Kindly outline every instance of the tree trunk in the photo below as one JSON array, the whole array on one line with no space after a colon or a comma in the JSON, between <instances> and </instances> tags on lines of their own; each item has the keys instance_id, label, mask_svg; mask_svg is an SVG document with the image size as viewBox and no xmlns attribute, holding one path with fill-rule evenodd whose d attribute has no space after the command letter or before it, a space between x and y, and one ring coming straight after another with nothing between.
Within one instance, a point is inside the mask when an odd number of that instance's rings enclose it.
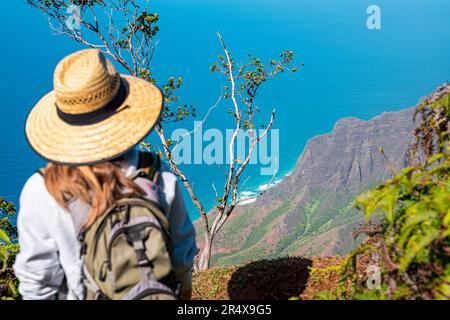
<instances>
[{"instance_id":1,"label":"tree trunk","mask_svg":"<svg viewBox=\"0 0 450 320\"><path fill-rule=\"evenodd\" d=\"M208 239L205 243L205 246L202 251L201 254L198 265L198 271L203 271L209 269L210 265L211 252L212 246L212 239Z\"/></svg>"}]
</instances>

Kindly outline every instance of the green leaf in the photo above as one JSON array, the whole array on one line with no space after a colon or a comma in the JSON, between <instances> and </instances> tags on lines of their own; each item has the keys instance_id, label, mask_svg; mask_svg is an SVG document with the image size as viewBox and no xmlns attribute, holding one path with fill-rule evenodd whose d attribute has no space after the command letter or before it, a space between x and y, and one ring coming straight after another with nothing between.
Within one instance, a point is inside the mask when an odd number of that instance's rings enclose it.
<instances>
[{"instance_id":1,"label":"green leaf","mask_svg":"<svg viewBox=\"0 0 450 320\"><path fill-rule=\"evenodd\" d=\"M4 230L0 229L0 241L2 241L7 244L12 244L12 243L9 237Z\"/></svg>"}]
</instances>

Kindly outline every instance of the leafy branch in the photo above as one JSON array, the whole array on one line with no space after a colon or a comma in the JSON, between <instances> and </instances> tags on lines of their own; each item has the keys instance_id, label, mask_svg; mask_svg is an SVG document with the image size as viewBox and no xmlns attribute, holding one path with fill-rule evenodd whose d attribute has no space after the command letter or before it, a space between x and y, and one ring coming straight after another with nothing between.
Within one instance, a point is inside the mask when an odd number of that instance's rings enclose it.
<instances>
[{"instance_id":1,"label":"leafy branch","mask_svg":"<svg viewBox=\"0 0 450 320\"><path fill-rule=\"evenodd\" d=\"M155 129L162 146L162 150L145 142L141 143L141 147L155 152L162 157L163 153L173 173L180 179L200 214L204 231L205 247L199 258L200 263L195 270L208 269L210 260L212 243L216 235L231 214L238 202L238 189L241 176L249 161L256 146L272 127L276 110L272 111L270 118L263 127L265 131L257 138L255 134L254 115L260 111L254 101L262 84L286 71L295 72L296 68L290 66L293 59L293 53L289 51L282 52L278 60L270 60L266 67L259 58L250 56L250 61L241 65L235 65L219 32L219 39L225 55L219 57L219 61L212 65L211 71L223 73L231 87L225 86L223 96L232 100L232 114L236 124L230 146L230 163L224 188L223 196L219 198L217 206L219 210L211 226L205 207L198 197L189 179L184 173L174 159L173 152L180 141L175 142L167 138L164 125L169 122L182 121L197 115L196 107L180 103L180 98L176 93L183 83L183 78L171 76L162 87L165 104L160 121L156 124ZM48 19L50 27L55 33L66 36L73 40L92 48L96 48L117 62L132 75L152 83L157 83L151 71L151 62L158 42L156 38L159 31L159 15L148 10L148 3L144 6L135 0L27 0L27 3L43 12ZM234 156L234 147L238 132L243 129L250 129L251 145L247 155L239 165ZM70 19L79 23L81 28L72 28L66 23ZM75 4L80 11L76 15L70 8ZM209 113L218 103L209 109L204 121Z\"/></svg>"}]
</instances>

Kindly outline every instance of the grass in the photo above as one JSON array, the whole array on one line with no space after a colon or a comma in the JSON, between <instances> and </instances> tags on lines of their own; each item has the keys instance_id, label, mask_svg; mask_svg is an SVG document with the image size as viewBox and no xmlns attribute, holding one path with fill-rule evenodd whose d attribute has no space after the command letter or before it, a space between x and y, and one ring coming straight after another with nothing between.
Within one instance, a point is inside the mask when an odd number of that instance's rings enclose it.
<instances>
[{"instance_id":1,"label":"grass","mask_svg":"<svg viewBox=\"0 0 450 320\"><path fill-rule=\"evenodd\" d=\"M243 239L239 232L243 226L249 226L257 213L253 211L248 211L234 218L227 227L228 232L227 236L221 239L223 247L233 248L232 252L214 254L211 261L212 265L216 266L218 265L222 266L240 264L253 260L267 258L271 259L286 255L296 254L300 248L316 238L320 235L335 228L352 222L356 222L360 217L360 213L353 207L353 197L347 193L343 193L336 202L340 202L332 208L323 207L322 204L326 202L326 195L319 193L317 197L312 200L301 208L299 214L301 217L296 217L297 221L289 224L290 232L277 238L273 248L270 248L265 241L266 237L272 232L278 218L284 215L292 209L290 203L286 201L282 203L279 207L267 214L257 226L253 228L246 238ZM321 245L321 248L315 248L314 252L318 254L327 248ZM345 254L347 247L335 249L341 254ZM297 213L291 212L293 219Z\"/></svg>"},{"instance_id":2,"label":"grass","mask_svg":"<svg viewBox=\"0 0 450 320\"><path fill-rule=\"evenodd\" d=\"M289 203L285 200L278 208L273 211L268 215L264 217L261 223L256 230L253 231L246 240L242 248L244 249L252 247L255 245L267 234L269 225L278 217L288 211L289 207Z\"/></svg>"},{"instance_id":3,"label":"grass","mask_svg":"<svg viewBox=\"0 0 450 320\"><path fill-rule=\"evenodd\" d=\"M289 202L285 201L279 207L263 218L263 219L256 229L254 229L246 239L239 251L228 253L217 254L213 256L212 261L213 264L225 265L236 264L241 264L247 261L260 259L265 257L267 254L265 250L256 245L270 232L270 228L274 220L289 210ZM232 237L234 235L228 235Z\"/></svg>"},{"instance_id":4,"label":"grass","mask_svg":"<svg viewBox=\"0 0 450 320\"><path fill-rule=\"evenodd\" d=\"M242 264L249 261L263 259L267 257L267 254L264 248L254 246L253 247L247 248L234 254L223 254L221 257L214 261L223 266L231 265Z\"/></svg>"},{"instance_id":5,"label":"grass","mask_svg":"<svg viewBox=\"0 0 450 320\"><path fill-rule=\"evenodd\" d=\"M193 300L239 300L243 299L254 300L287 300L291 298L306 300L313 299L317 293L324 291L332 291L337 287L338 279L338 268L344 259L337 257L319 258L286 257L270 260L260 260L236 266L218 267L193 275Z\"/></svg>"},{"instance_id":6,"label":"grass","mask_svg":"<svg viewBox=\"0 0 450 320\"><path fill-rule=\"evenodd\" d=\"M314 200L310 203L306 204L305 208L306 222L304 233L306 233L310 230L311 226L312 216L314 213L318 208L321 202L318 199Z\"/></svg>"},{"instance_id":7,"label":"grass","mask_svg":"<svg viewBox=\"0 0 450 320\"><path fill-rule=\"evenodd\" d=\"M250 209L232 218L227 224L227 230L234 231L240 231L244 225L245 226L251 225L251 223L254 219L254 209ZM237 244L241 243L243 241L237 236L229 236L221 238L221 242L224 247L233 247Z\"/></svg>"}]
</instances>

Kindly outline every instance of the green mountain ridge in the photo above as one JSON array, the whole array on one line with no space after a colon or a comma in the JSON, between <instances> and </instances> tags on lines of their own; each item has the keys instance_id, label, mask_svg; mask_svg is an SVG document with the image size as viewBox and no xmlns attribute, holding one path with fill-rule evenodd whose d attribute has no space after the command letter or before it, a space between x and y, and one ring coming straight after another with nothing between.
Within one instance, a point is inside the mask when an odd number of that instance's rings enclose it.
<instances>
[{"instance_id":1,"label":"green mountain ridge","mask_svg":"<svg viewBox=\"0 0 450 320\"><path fill-rule=\"evenodd\" d=\"M355 196L367 190L392 175L392 169L399 170L407 165L407 148L413 140L413 132L415 128L413 121L414 107L396 112L387 112L367 121L351 117L338 120L331 133L317 136L309 140L292 173L270 189L253 203L237 207L215 240L212 261L212 265L235 265L254 260L280 257L290 255L319 256L346 255L363 239L353 240L353 232L363 220L360 212L352 207ZM198 243L202 247L201 221L197 221ZM381 146L384 150L384 156L380 151Z\"/></svg>"}]
</instances>

